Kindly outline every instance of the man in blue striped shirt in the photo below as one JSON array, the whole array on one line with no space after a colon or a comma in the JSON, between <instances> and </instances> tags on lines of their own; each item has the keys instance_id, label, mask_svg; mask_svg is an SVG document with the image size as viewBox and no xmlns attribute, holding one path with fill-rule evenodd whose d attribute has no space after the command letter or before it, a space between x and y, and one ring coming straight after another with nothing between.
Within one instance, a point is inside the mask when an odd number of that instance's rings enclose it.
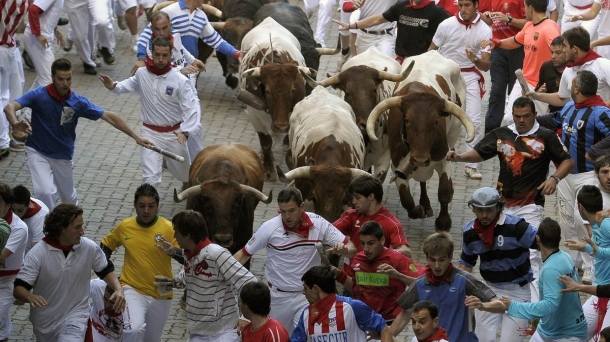
<instances>
[{"instance_id":1,"label":"man in blue striped shirt","mask_svg":"<svg viewBox=\"0 0 610 342\"><path fill-rule=\"evenodd\" d=\"M530 249L536 249L536 238L537 229L517 216L503 214L504 202L496 189L489 187L484 187L475 191L468 203L477 217L465 225L463 231L462 251L460 259L460 268L471 273L479 257L481 258L480 273L488 286L498 297L509 296L520 302L531 302L531 294L529 286L533 279L533 272L530 265ZM524 332L527 325L527 320L511 318L503 314L475 311L476 325L475 332L480 341L495 341L498 328L502 328L501 342L522 342L526 336Z\"/></svg>"}]
</instances>

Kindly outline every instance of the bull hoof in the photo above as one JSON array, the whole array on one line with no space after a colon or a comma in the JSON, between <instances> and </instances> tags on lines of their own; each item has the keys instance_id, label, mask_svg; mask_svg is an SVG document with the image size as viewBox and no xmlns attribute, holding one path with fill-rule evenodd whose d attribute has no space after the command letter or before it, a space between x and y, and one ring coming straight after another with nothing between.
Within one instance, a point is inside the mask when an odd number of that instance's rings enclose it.
<instances>
[{"instance_id":1,"label":"bull hoof","mask_svg":"<svg viewBox=\"0 0 610 342\"><path fill-rule=\"evenodd\" d=\"M425 218L426 216L426 212L424 208L420 205L416 205L413 210L408 212L408 214L409 218L414 219L418 219Z\"/></svg>"},{"instance_id":2,"label":"bull hoof","mask_svg":"<svg viewBox=\"0 0 610 342\"><path fill-rule=\"evenodd\" d=\"M285 153L289 151L290 150L289 139L288 135L286 135L283 140L282 147L282 151Z\"/></svg>"},{"instance_id":3,"label":"bull hoof","mask_svg":"<svg viewBox=\"0 0 610 342\"><path fill-rule=\"evenodd\" d=\"M225 80L225 84L231 88L232 89L236 89L238 85L238 80L235 76L231 75L228 75Z\"/></svg>"},{"instance_id":4,"label":"bull hoof","mask_svg":"<svg viewBox=\"0 0 610 342\"><path fill-rule=\"evenodd\" d=\"M426 217L432 217L434 214L432 209L426 209L425 211Z\"/></svg>"},{"instance_id":5,"label":"bull hoof","mask_svg":"<svg viewBox=\"0 0 610 342\"><path fill-rule=\"evenodd\" d=\"M439 216L435 221L435 230L438 232L449 232L451 228L452 223L451 218L447 216L445 217L441 217Z\"/></svg>"}]
</instances>

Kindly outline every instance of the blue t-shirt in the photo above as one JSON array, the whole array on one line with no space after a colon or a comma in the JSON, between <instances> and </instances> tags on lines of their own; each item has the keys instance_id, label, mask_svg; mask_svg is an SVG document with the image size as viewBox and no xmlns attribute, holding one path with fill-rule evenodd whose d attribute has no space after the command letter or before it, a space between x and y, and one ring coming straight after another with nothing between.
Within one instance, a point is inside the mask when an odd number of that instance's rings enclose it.
<instances>
[{"instance_id":1,"label":"blue t-shirt","mask_svg":"<svg viewBox=\"0 0 610 342\"><path fill-rule=\"evenodd\" d=\"M598 247L595 257L595 284L598 285L606 284L610 283L610 219L608 217L602 221L600 226L594 221L591 226L593 234L592 239L593 241ZM587 244L587 253L591 253L593 250L591 246Z\"/></svg>"},{"instance_id":2,"label":"blue t-shirt","mask_svg":"<svg viewBox=\"0 0 610 342\"><path fill-rule=\"evenodd\" d=\"M27 92L15 100L23 107L28 107L32 109L32 116L31 121L32 133L27 139L25 145L35 150L46 157L56 159L71 160L73 156L77 122L79 118L83 117L90 120L97 120L103 115L104 110L91 102L86 98L72 91L69 98L62 102L50 96L45 85Z\"/></svg>"}]
</instances>

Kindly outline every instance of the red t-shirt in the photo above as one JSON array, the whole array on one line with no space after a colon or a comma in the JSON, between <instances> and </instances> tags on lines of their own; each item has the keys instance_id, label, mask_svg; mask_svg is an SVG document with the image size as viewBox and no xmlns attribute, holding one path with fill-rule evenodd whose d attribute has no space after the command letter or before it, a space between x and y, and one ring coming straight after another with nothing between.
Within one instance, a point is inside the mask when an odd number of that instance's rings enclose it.
<instances>
[{"instance_id":1,"label":"red t-shirt","mask_svg":"<svg viewBox=\"0 0 610 342\"><path fill-rule=\"evenodd\" d=\"M290 339L287 331L280 322L270 317L267 322L256 330L252 329L251 323L247 324L242 331L242 342L289 342Z\"/></svg>"},{"instance_id":2,"label":"red t-shirt","mask_svg":"<svg viewBox=\"0 0 610 342\"><path fill-rule=\"evenodd\" d=\"M385 320L393 320L402 310L397 302L398 297L405 291L406 285L401 281L382 273L377 273L377 267L382 264L387 264L393 267L399 272L405 275L416 278L424 273L424 269L418 264L398 251L392 249L384 248L384 251L373 261L369 261L363 252L357 253L351 260L349 265L345 265L344 270L353 281L353 286L352 291L353 298L360 300L382 315Z\"/></svg>"},{"instance_id":3,"label":"red t-shirt","mask_svg":"<svg viewBox=\"0 0 610 342\"><path fill-rule=\"evenodd\" d=\"M351 209L343 213L341 217L332 224L345 235L348 236L359 251L363 251L359 237L359 231L362 225L369 221L374 221L380 224L384 231L385 241L384 246L388 248L393 247L397 247L403 245L409 246L402 224L395 215L384 207L382 207L374 214L369 216L359 213L356 209Z\"/></svg>"},{"instance_id":4,"label":"red t-shirt","mask_svg":"<svg viewBox=\"0 0 610 342\"><path fill-rule=\"evenodd\" d=\"M513 18L520 19L525 19L525 8L524 1L520 0L491 0L491 12L501 12L505 14L510 14ZM492 24L493 39L500 39L509 38L515 36L521 29L516 26L500 21L494 21Z\"/></svg>"}]
</instances>

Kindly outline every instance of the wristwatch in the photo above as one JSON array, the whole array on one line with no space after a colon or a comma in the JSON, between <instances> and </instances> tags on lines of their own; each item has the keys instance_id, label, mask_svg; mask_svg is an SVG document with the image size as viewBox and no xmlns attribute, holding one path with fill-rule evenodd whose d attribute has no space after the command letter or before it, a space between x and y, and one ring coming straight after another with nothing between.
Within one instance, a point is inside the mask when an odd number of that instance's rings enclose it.
<instances>
[{"instance_id":1,"label":"wristwatch","mask_svg":"<svg viewBox=\"0 0 610 342\"><path fill-rule=\"evenodd\" d=\"M552 175L549 177L555 179L558 184L561 180L558 176L554 175Z\"/></svg>"},{"instance_id":2,"label":"wristwatch","mask_svg":"<svg viewBox=\"0 0 610 342\"><path fill-rule=\"evenodd\" d=\"M511 15L509 14L506 15L508 20L507 23L511 23L513 19Z\"/></svg>"},{"instance_id":3,"label":"wristwatch","mask_svg":"<svg viewBox=\"0 0 610 342\"><path fill-rule=\"evenodd\" d=\"M189 136L189 133L187 132L182 132L182 133L188 140Z\"/></svg>"}]
</instances>

